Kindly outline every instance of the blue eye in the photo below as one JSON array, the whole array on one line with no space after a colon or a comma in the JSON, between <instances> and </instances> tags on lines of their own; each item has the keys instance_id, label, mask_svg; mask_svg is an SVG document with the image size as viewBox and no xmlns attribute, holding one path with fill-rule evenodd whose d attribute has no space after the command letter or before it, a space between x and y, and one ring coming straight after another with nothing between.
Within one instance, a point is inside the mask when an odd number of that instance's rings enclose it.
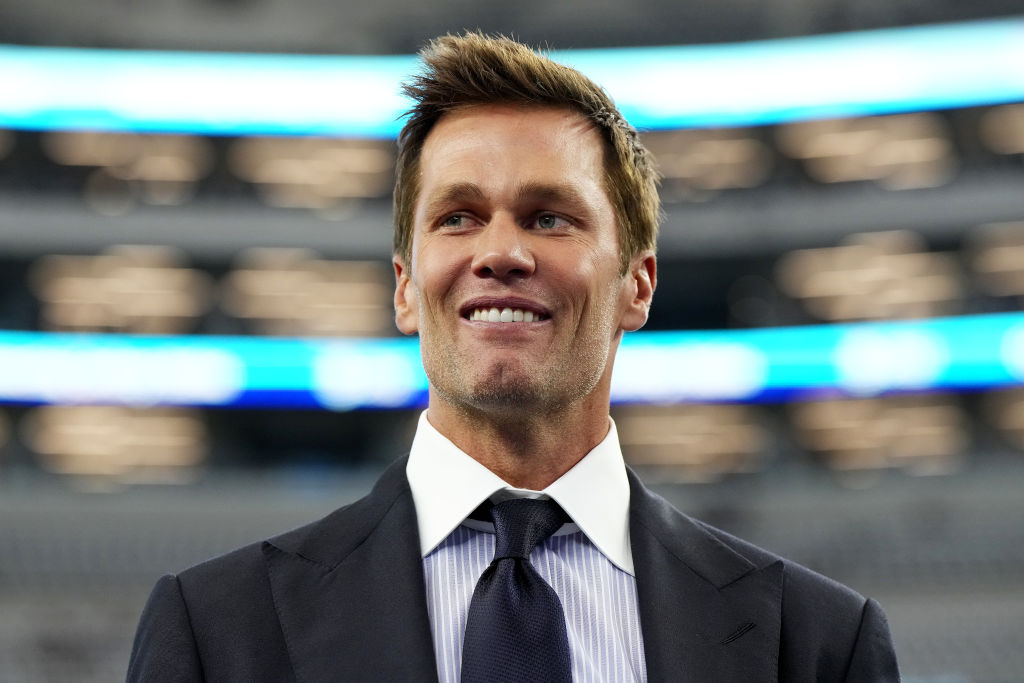
<instances>
[{"instance_id":1,"label":"blue eye","mask_svg":"<svg viewBox=\"0 0 1024 683\"><path fill-rule=\"evenodd\" d=\"M543 229L551 229L559 227L565 222L564 219L552 214L543 214L538 217L536 221L537 226Z\"/></svg>"},{"instance_id":2,"label":"blue eye","mask_svg":"<svg viewBox=\"0 0 1024 683\"><path fill-rule=\"evenodd\" d=\"M458 214L449 216L442 221L441 225L447 227L462 227L465 220L465 216Z\"/></svg>"}]
</instances>

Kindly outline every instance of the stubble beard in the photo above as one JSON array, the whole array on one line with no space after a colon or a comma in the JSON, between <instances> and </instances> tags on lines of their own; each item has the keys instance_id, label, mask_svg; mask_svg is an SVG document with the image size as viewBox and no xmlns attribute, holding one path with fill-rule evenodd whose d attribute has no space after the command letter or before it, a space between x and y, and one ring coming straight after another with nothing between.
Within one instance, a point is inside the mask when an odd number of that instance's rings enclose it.
<instances>
[{"instance_id":1,"label":"stubble beard","mask_svg":"<svg viewBox=\"0 0 1024 683\"><path fill-rule=\"evenodd\" d=\"M480 359L466 358L449 347L438 354L423 353L424 367L432 388L447 403L465 414L498 418L524 420L529 417L558 414L570 405L583 399L594 390L603 375L596 358L581 358L579 353L571 349L563 363L526 367L518 358L499 359L482 368L467 372L459 370L473 367ZM579 371L581 362L587 368L582 372L570 372L574 368Z\"/></svg>"},{"instance_id":2,"label":"stubble beard","mask_svg":"<svg viewBox=\"0 0 1024 683\"><path fill-rule=\"evenodd\" d=\"M481 368L482 361L459 348L454 337L425 344L422 329L420 337L422 363L432 390L457 411L478 418L496 418L508 424L527 422L540 416L560 414L572 405L582 401L593 392L601 380L614 350L597 343L576 345L571 342L547 350L546 359L535 363L515 357L497 358ZM598 313L598 320L610 319L612 305L608 303Z\"/></svg>"}]
</instances>

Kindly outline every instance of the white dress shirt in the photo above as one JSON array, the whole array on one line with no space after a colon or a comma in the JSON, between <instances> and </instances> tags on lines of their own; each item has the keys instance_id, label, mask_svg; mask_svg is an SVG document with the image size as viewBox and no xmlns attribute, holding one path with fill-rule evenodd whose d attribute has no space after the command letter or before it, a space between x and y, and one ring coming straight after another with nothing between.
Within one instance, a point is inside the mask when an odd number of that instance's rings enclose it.
<instances>
[{"instance_id":1,"label":"white dress shirt","mask_svg":"<svg viewBox=\"0 0 1024 683\"><path fill-rule=\"evenodd\" d=\"M563 606L572 658L573 681L645 681L646 675L628 523L629 487L614 422L603 440L574 467L542 491L517 490L454 445L430 424L425 411L421 416L406 468L417 515L432 635L441 683L458 683L461 669L461 652L469 604L478 579L494 557L493 525L466 518L486 499L498 501L512 497L551 497L573 520L535 548L530 559L537 572L553 587Z\"/></svg>"}]
</instances>

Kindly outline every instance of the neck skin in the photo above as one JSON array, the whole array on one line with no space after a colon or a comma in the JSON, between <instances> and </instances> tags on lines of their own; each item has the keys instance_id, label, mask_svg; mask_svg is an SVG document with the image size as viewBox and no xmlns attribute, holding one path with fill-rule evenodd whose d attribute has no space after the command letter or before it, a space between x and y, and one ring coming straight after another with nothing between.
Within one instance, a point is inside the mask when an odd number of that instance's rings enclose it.
<instances>
[{"instance_id":1,"label":"neck skin","mask_svg":"<svg viewBox=\"0 0 1024 683\"><path fill-rule=\"evenodd\" d=\"M461 449L513 487L541 491L562 476L603 440L608 433L611 362L594 391L579 400L561 408L539 410L531 406L511 406L503 410L485 410L463 405L453 405L431 387L427 417L432 426Z\"/></svg>"}]
</instances>

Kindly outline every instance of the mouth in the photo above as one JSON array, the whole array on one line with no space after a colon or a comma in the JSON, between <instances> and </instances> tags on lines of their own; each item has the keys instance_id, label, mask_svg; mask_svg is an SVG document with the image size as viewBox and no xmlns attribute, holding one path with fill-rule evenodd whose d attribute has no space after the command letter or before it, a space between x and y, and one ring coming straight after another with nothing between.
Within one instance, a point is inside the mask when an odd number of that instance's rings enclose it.
<instances>
[{"instance_id":1,"label":"mouth","mask_svg":"<svg viewBox=\"0 0 1024 683\"><path fill-rule=\"evenodd\" d=\"M494 323L506 323L510 324L538 322L550 319L550 314L543 308L533 303L522 301L479 301L471 303L462 309L461 315L465 320L472 321Z\"/></svg>"}]
</instances>

